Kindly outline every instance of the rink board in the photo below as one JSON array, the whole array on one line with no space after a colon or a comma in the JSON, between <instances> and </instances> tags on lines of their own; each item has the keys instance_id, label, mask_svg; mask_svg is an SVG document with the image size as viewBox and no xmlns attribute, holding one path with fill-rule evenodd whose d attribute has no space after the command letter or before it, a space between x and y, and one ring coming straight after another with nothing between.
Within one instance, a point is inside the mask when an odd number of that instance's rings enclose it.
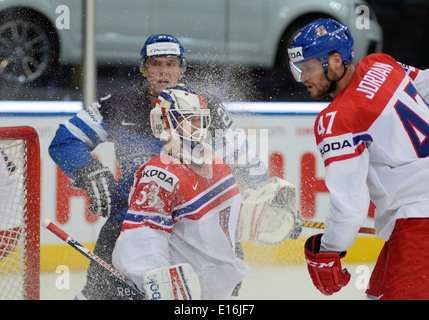
<instances>
[{"instance_id":1,"label":"rink board","mask_svg":"<svg viewBox=\"0 0 429 320\"><path fill-rule=\"evenodd\" d=\"M303 247L307 238L301 237L295 240L288 239L278 245L273 246L254 243L242 243L246 263L250 265L257 265L261 266L268 265L281 265L286 266L290 265L305 264ZM78 271L85 270L89 264L89 260L68 245L58 244L50 244L41 246L41 272L55 272L57 268L65 265L72 271ZM353 263L374 263L384 243L382 240L373 236L358 237L353 247L348 251L346 256L342 261ZM95 243L82 244L92 251Z\"/></svg>"},{"instance_id":2,"label":"rink board","mask_svg":"<svg viewBox=\"0 0 429 320\"><path fill-rule=\"evenodd\" d=\"M313 132L313 125L317 114L327 104L315 103L229 103L227 106L236 122L245 132L253 148L269 166L269 176L278 176L286 179L298 187L300 212L305 219L324 222L329 202L329 195L324 184L324 167L315 143ZM82 108L81 102L1 102L0 107L0 126L14 126L25 125L34 127L39 135L41 150L42 175L41 180L41 219L49 218L81 243L93 248L104 219L89 215L87 209L88 204L85 192L73 190L67 186L72 182L62 173L48 155L48 147L58 127ZM258 244L243 244L246 260L249 264L287 264L303 262L303 243L307 236L322 230L304 228L300 238L296 240L287 240L276 246L266 246ZM41 233L41 267L43 271L53 271L60 265L65 265L78 270L86 268L88 261L49 232L43 229ZM365 261L370 262L375 261L382 245L381 241L372 236L359 236L355 245L349 252L346 258L354 262ZM94 149L94 155L117 175L117 166L113 154L113 146L108 143ZM370 211L364 225L374 227Z\"/></svg>"}]
</instances>

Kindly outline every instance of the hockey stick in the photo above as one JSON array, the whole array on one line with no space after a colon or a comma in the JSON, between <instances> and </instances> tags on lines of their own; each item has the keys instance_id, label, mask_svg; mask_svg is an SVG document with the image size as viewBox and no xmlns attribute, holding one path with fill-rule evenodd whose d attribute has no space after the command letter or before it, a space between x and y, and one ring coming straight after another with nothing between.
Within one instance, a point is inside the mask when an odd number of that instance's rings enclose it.
<instances>
[{"instance_id":1,"label":"hockey stick","mask_svg":"<svg viewBox=\"0 0 429 320\"><path fill-rule=\"evenodd\" d=\"M68 244L83 255L89 259L96 262L106 270L112 275L119 279L124 286L130 290L130 295L134 295L139 298L144 300L146 295L132 285L128 283L124 276L112 266L103 260L95 254L85 247L79 243L64 231L53 223L50 219L45 219L42 224L42 226L50 231L62 240Z\"/></svg>"},{"instance_id":2,"label":"hockey stick","mask_svg":"<svg viewBox=\"0 0 429 320\"><path fill-rule=\"evenodd\" d=\"M304 227L313 228L324 229L325 225L325 223L321 222L317 222L305 220L303 222L302 220L301 226ZM362 227L359 229L359 233L370 234L375 234L375 230L374 228L366 227Z\"/></svg>"}]
</instances>

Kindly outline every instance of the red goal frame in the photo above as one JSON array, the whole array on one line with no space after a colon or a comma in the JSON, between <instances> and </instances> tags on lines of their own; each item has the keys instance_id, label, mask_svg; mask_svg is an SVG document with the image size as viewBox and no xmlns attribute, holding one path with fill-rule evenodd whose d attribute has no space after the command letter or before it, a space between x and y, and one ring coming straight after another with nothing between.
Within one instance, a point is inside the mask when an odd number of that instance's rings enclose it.
<instances>
[{"instance_id":1,"label":"red goal frame","mask_svg":"<svg viewBox=\"0 0 429 320\"><path fill-rule=\"evenodd\" d=\"M26 156L27 190L27 205L25 217L27 228L27 232L25 245L24 288L24 300L40 300L40 188L41 172L40 149L39 137L36 130L29 126L17 126L15 127L0 127L0 140L22 140L25 142L27 154Z\"/></svg>"}]
</instances>

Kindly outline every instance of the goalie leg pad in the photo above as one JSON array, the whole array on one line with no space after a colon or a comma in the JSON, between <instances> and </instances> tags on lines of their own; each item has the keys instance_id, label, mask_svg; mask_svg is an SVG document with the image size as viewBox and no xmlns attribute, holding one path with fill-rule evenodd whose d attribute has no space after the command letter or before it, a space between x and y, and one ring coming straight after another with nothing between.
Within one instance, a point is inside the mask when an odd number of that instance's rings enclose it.
<instances>
[{"instance_id":1,"label":"goalie leg pad","mask_svg":"<svg viewBox=\"0 0 429 320\"><path fill-rule=\"evenodd\" d=\"M148 300L201 300L201 292L198 278L189 264L179 264L173 266L152 270L145 273L143 277L143 286Z\"/></svg>"}]
</instances>

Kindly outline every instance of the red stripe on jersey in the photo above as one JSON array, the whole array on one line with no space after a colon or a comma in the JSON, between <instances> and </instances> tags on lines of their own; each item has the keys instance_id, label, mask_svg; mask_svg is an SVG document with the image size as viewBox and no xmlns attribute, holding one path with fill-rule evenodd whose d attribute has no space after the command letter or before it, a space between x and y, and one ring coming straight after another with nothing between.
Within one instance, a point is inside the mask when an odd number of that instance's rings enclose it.
<instances>
[{"instance_id":1,"label":"red stripe on jersey","mask_svg":"<svg viewBox=\"0 0 429 320\"><path fill-rule=\"evenodd\" d=\"M129 223L125 221L124 222L122 228L122 230L136 229L136 228L145 227L143 226L148 227L152 229L164 231L168 233L170 233L172 232L172 228L170 227L163 227L157 224L156 224L149 220L146 220L142 223Z\"/></svg>"},{"instance_id":2,"label":"red stripe on jersey","mask_svg":"<svg viewBox=\"0 0 429 320\"><path fill-rule=\"evenodd\" d=\"M202 218L206 213L220 205L227 200L235 196L240 193L238 186L236 184L236 186L219 196L215 199L203 207L199 208L197 212L194 214L190 214L181 216L176 220L173 222L175 223L180 220L180 219L185 218L192 220L198 220Z\"/></svg>"},{"instance_id":3,"label":"red stripe on jersey","mask_svg":"<svg viewBox=\"0 0 429 320\"><path fill-rule=\"evenodd\" d=\"M414 70L409 70L408 75L412 80L415 80L419 72L419 69L415 68L412 69Z\"/></svg>"}]
</instances>

